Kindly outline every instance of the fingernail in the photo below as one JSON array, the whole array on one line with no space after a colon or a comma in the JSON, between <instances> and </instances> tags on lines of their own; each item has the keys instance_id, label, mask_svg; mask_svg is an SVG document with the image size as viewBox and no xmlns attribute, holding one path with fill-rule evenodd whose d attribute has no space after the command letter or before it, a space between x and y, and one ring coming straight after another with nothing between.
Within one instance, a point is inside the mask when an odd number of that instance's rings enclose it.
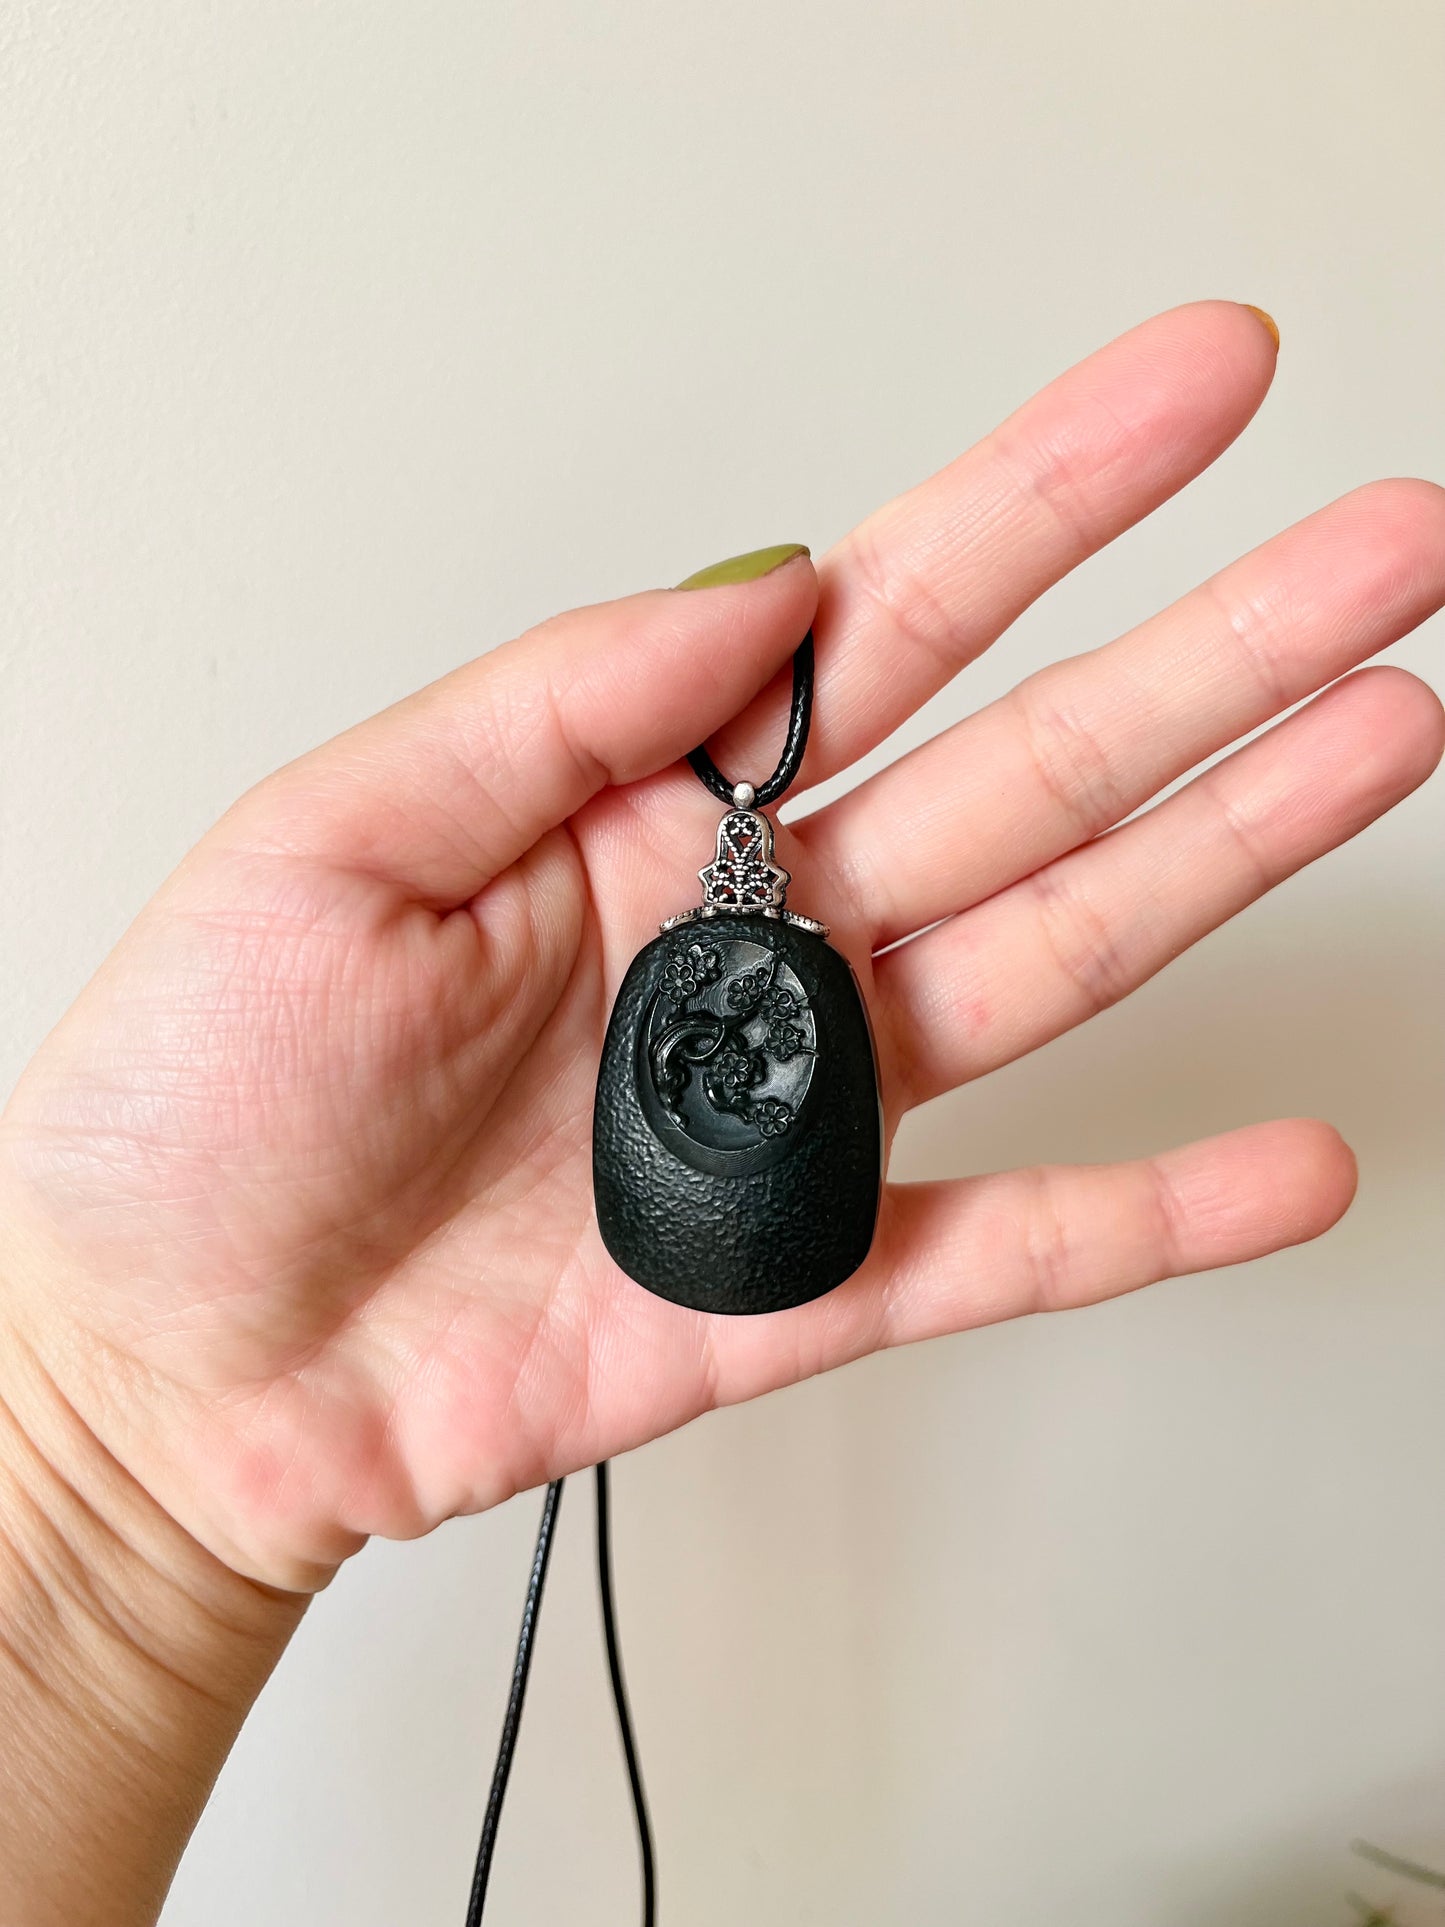
<instances>
[{"instance_id":1,"label":"fingernail","mask_svg":"<svg viewBox=\"0 0 1445 1927\"><path fill-rule=\"evenodd\" d=\"M728 558L695 572L676 585L679 589L698 589L753 581L774 571L793 559L811 554L806 544L790 543L766 547Z\"/></svg>"},{"instance_id":2,"label":"fingernail","mask_svg":"<svg viewBox=\"0 0 1445 1927\"><path fill-rule=\"evenodd\" d=\"M1245 303L1244 306L1257 317L1272 338L1277 353L1280 346L1280 332L1277 324L1271 315L1264 309L1253 304Z\"/></svg>"}]
</instances>

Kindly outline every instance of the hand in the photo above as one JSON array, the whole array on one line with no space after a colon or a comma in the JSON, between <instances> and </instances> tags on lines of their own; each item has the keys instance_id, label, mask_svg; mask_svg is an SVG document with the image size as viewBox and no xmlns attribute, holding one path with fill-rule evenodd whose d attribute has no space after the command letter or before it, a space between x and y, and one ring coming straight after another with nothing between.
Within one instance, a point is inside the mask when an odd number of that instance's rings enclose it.
<instances>
[{"instance_id":1,"label":"hand","mask_svg":"<svg viewBox=\"0 0 1445 1927\"><path fill-rule=\"evenodd\" d=\"M1259 1126L1130 1165L1032 1170L888 1188L873 1257L847 1285L815 1305L758 1320L709 1319L655 1299L617 1272L598 1241L590 1198L590 1106L603 1025L621 972L664 915L686 906L718 809L677 759L713 731L721 767L756 777L781 743L789 656L817 608L819 703L804 779L813 783L855 762L1000 634L1051 583L1179 488L1238 434L1272 379L1275 344L1254 312L1209 302L1150 321L1063 377L950 468L868 520L815 570L801 557L746 585L655 592L557 618L286 769L242 800L182 865L41 1052L14 1095L0 1138L1 1308L21 1352L160 1506L225 1563L280 1588L312 1588L371 1532L402 1537L869 1350L1037 1309L1079 1305L1165 1276L1246 1259L1322 1232L1349 1202L1352 1159L1328 1127L1301 1121ZM1042 1044L1117 999L1290 872L1356 833L1423 779L1441 751L1440 708L1423 684L1393 669L1350 677L1141 817L1124 820L1178 776L1403 635L1445 599L1445 493L1420 482L1366 487L1278 537L1118 642L1052 667L779 837L798 906L828 920L859 973L878 1034L890 1134L906 1110Z\"/></svg>"}]
</instances>

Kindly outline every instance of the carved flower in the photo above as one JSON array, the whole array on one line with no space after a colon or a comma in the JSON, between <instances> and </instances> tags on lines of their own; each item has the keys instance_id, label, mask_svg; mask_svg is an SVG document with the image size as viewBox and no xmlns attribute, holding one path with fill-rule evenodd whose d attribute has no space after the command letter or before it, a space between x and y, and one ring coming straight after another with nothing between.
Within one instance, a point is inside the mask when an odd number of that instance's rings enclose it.
<instances>
[{"instance_id":1,"label":"carved flower","mask_svg":"<svg viewBox=\"0 0 1445 1927\"><path fill-rule=\"evenodd\" d=\"M678 946L670 953L663 972L664 985L675 1001L682 1002L696 994L719 977L722 967L722 957L714 947L695 942Z\"/></svg>"},{"instance_id":2,"label":"carved flower","mask_svg":"<svg viewBox=\"0 0 1445 1927\"><path fill-rule=\"evenodd\" d=\"M801 1008L800 1001L794 993L785 987L776 984L768 987L759 998L759 1007L769 1018L788 1019L797 1015Z\"/></svg>"},{"instance_id":3,"label":"carved flower","mask_svg":"<svg viewBox=\"0 0 1445 1927\"><path fill-rule=\"evenodd\" d=\"M790 1107L780 1099L770 1097L760 1100L753 1109L752 1118L758 1129L764 1137L770 1138L784 1135L792 1125L794 1115Z\"/></svg>"},{"instance_id":4,"label":"carved flower","mask_svg":"<svg viewBox=\"0 0 1445 1927\"><path fill-rule=\"evenodd\" d=\"M750 1104L749 1091L766 1076L766 1062L761 1051L732 1045L722 1051L706 1068L703 1078L704 1096L715 1111L748 1117Z\"/></svg>"},{"instance_id":5,"label":"carved flower","mask_svg":"<svg viewBox=\"0 0 1445 1927\"><path fill-rule=\"evenodd\" d=\"M742 971L728 983L725 994L727 1005L736 1010L755 1007L770 983L775 965L771 959L766 963L749 970Z\"/></svg>"},{"instance_id":6,"label":"carved flower","mask_svg":"<svg viewBox=\"0 0 1445 1927\"><path fill-rule=\"evenodd\" d=\"M760 1078L760 1069L751 1054L741 1050L731 1049L720 1054L709 1068L708 1079L716 1084L721 1091L734 1095L745 1093Z\"/></svg>"},{"instance_id":7,"label":"carved flower","mask_svg":"<svg viewBox=\"0 0 1445 1927\"><path fill-rule=\"evenodd\" d=\"M780 1061L788 1061L806 1047L806 1035L797 1024L782 1018L775 1018L768 1026L765 1039L766 1049Z\"/></svg>"}]
</instances>

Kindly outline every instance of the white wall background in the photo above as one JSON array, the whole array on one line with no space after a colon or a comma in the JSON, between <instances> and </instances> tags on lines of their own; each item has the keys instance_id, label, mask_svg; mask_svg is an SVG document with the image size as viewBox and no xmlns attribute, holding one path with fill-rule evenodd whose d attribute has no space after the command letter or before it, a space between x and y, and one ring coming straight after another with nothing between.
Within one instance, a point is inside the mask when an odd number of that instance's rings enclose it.
<instances>
[{"instance_id":1,"label":"white wall background","mask_svg":"<svg viewBox=\"0 0 1445 1927\"><path fill-rule=\"evenodd\" d=\"M941 463L1057 369L1157 307L1219 293L1273 309L1285 334L1277 388L1248 437L1192 490L1061 588L908 734L939 726L1046 658L1104 638L1282 524L1368 476L1444 472L1445 16L1431 0L1148 0L742 0L307 0L7 0L0 7L4 481L1 1076L6 1084L153 886L232 795L275 764L553 608L671 579L731 549L798 537L822 548L872 505ZM880 1359L652 1446L618 1467L620 1586L629 1667L660 1837L665 1927L1067 1920L1071 1927L1326 1927L1343 1920L1357 1832L1445 1860L1445 1322L1439 1205L1439 789L1184 959L1126 1008L917 1119L898 1152L906 1174L1129 1153L1263 1115L1317 1111L1345 1129L1364 1167L1358 1207L1322 1246L1050 1323L1030 1322ZM177 1881L165 1927L448 1927L459 1920L537 1505L531 1497L413 1547L372 1547L317 1605L244 1737ZM500 1927L608 1927L634 1918L632 1848L589 1585L589 1494L570 1492L491 1908ZM1429 674L1441 628L1391 652Z\"/></svg>"}]
</instances>

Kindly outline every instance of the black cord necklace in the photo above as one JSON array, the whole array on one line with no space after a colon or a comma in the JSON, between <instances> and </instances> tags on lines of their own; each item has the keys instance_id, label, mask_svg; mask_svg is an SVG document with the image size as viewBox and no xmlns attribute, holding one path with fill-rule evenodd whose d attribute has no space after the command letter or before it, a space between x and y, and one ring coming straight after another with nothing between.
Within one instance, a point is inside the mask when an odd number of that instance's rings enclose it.
<instances>
[{"instance_id":1,"label":"black cord necklace","mask_svg":"<svg viewBox=\"0 0 1445 1927\"><path fill-rule=\"evenodd\" d=\"M780 763L762 785L730 784L701 745L687 759L708 790L725 804L712 861L700 870L703 904L670 917L633 961L618 992L602 1053L594 1116L594 1192L601 1236L621 1269L659 1296L712 1313L767 1313L802 1305L841 1283L865 1260L874 1235L882 1180L882 1136L876 1063L865 1004L848 962L827 944L828 927L784 907L790 874L774 861L774 828L759 811L782 797L801 767L811 719L815 651L811 629L794 655L791 713ZM547 1487L465 1925L480 1923L520 1721L564 1480ZM611 1685L637 1825L645 1927L655 1927L655 1856L617 1638L613 1590L608 1465L596 1466L597 1573Z\"/></svg>"},{"instance_id":2,"label":"black cord necklace","mask_svg":"<svg viewBox=\"0 0 1445 1927\"><path fill-rule=\"evenodd\" d=\"M512 1673L512 1680L475 1865L466 1917L466 1927L479 1927L486 1897L502 1807L512 1767L559 1508L565 1481L559 1478L547 1487L532 1563ZM627 1769L638 1838L643 1892L643 1927L655 1927L655 1862L650 1820L638 1759L616 1625L612 1568L609 1464L605 1460L595 1467L596 1507L596 1570L612 1695Z\"/></svg>"},{"instance_id":3,"label":"black cord necklace","mask_svg":"<svg viewBox=\"0 0 1445 1927\"><path fill-rule=\"evenodd\" d=\"M736 804L738 789L749 790L752 800L744 807L760 809L780 799L797 777L806 747L811 722L815 665L814 637L810 628L795 653L792 666L792 694L788 726L783 751L773 774L754 790L751 786L731 784L720 772L704 744L690 752L687 761L711 793L728 806Z\"/></svg>"}]
</instances>

